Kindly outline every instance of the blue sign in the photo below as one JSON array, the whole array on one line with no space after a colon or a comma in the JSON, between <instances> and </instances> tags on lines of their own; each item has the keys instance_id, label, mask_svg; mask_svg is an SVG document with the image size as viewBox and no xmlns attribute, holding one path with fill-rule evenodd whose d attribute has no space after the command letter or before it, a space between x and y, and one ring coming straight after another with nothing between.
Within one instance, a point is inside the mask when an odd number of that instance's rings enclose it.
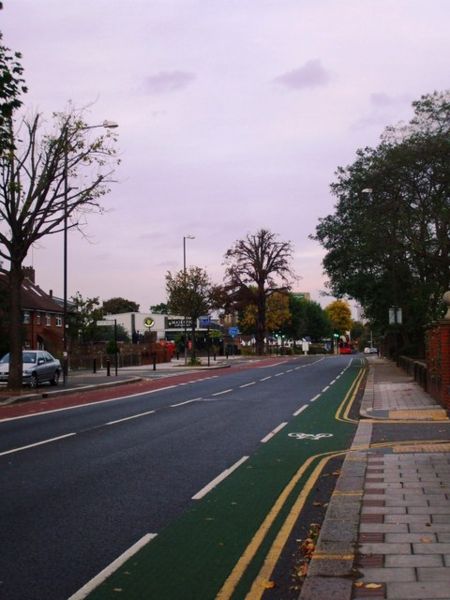
<instances>
[{"instance_id":1,"label":"blue sign","mask_svg":"<svg viewBox=\"0 0 450 600\"><path fill-rule=\"evenodd\" d=\"M199 326L202 328L206 328L210 326L211 322L211 317L207 316L202 316L200 317L199 318Z\"/></svg>"},{"instance_id":2,"label":"blue sign","mask_svg":"<svg viewBox=\"0 0 450 600\"><path fill-rule=\"evenodd\" d=\"M228 330L229 335L234 338L234 337L240 333L240 331L238 327L230 327Z\"/></svg>"}]
</instances>

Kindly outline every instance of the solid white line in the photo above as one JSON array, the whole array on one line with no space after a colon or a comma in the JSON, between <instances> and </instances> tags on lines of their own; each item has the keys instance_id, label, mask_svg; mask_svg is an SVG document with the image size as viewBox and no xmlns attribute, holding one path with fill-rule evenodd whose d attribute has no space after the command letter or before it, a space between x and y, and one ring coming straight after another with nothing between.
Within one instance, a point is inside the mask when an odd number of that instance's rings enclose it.
<instances>
[{"instance_id":1,"label":"solid white line","mask_svg":"<svg viewBox=\"0 0 450 600\"><path fill-rule=\"evenodd\" d=\"M326 387L322 389L322 393L328 390L330 386L329 384L327 387L326 385Z\"/></svg>"},{"instance_id":2,"label":"solid white line","mask_svg":"<svg viewBox=\"0 0 450 600\"><path fill-rule=\"evenodd\" d=\"M266 365L258 367L259 368L270 368L285 364L285 362L283 361L269 365Z\"/></svg>"},{"instance_id":3,"label":"solid white line","mask_svg":"<svg viewBox=\"0 0 450 600\"><path fill-rule=\"evenodd\" d=\"M301 406L298 410L293 413L293 416L297 416L304 411L307 407L307 405L302 405L304 406Z\"/></svg>"},{"instance_id":4,"label":"solid white line","mask_svg":"<svg viewBox=\"0 0 450 600\"><path fill-rule=\"evenodd\" d=\"M67 600L82 600L87 597L90 593L102 583L130 558L157 535L158 534L148 534L145 535L92 579Z\"/></svg>"},{"instance_id":5,"label":"solid white line","mask_svg":"<svg viewBox=\"0 0 450 600\"><path fill-rule=\"evenodd\" d=\"M172 385L161 388L148 391L115 398L106 399L104 400L61 408L45 411L3 419L0 420L0 425L5 422L39 416L59 412L89 407L106 403L129 399L159 392L177 387L181 384ZM74 392L81 392L84 390L77 390L74 387Z\"/></svg>"},{"instance_id":6,"label":"solid white line","mask_svg":"<svg viewBox=\"0 0 450 600\"><path fill-rule=\"evenodd\" d=\"M279 425L262 439L261 438L261 443L265 443L271 439L273 437L282 429L289 423L286 422L284 422Z\"/></svg>"},{"instance_id":7,"label":"solid white line","mask_svg":"<svg viewBox=\"0 0 450 600\"><path fill-rule=\"evenodd\" d=\"M0 453L0 456L2 456L18 452L24 450L39 446L57 441L63 439L76 435L76 433L74 432L45 440L25 446L6 451Z\"/></svg>"},{"instance_id":8,"label":"solid white line","mask_svg":"<svg viewBox=\"0 0 450 600\"><path fill-rule=\"evenodd\" d=\"M260 382L266 381L267 380L271 378L272 378L272 376L269 376L265 377L261 379L260 378Z\"/></svg>"},{"instance_id":9,"label":"solid white line","mask_svg":"<svg viewBox=\"0 0 450 600\"><path fill-rule=\"evenodd\" d=\"M198 500L202 498L222 481L235 470L250 457L248 456L243 457L229 468L225 470L208 484L198 492L191 498L194 500Z\"/></svg>"},{"instance_id":10,"label":"solid white line","mask_svg":"<svg viewBox=\"0 0 450 600\"><path fill-rule=\"evenodd\" d=\"M313 402L317 400L320 396L322 394L318 394L311 399L310 400L309 402Z\"/></svg>"},{"instance_id":11,"label":"solid white line","mask_svg":"<svg viewBox=\"0 0 450 600\"><path fill-rule=\"evenodd\" d=\"M116 420L108 422L104 425L111 425L134 419L151 414L155 413L155 410L151 410L149 411L148 411L130 416Z\"/></svg>"},{"instance_id":12,"label":"solid white line","mask_svg":"<svg viewBox=\"0 0 450 600\"><path fill-rule=\"evenodd\" d=\"M256 382L254 381L252 382L251 382L238 386L241 388L243 388L251 386L256 384Z\"/></svg>"},{"instance_id":13,"label":"solid white line","mask_svg":"<svg viewBox=\"0 0 450 600\"><path fill-rule=\"evenodd\" d=\"M199 401L203 398L199 397L197 398L196 398L179 403L178 404L170 405L171 408L173 408L189 404L194 402Z\"/></svg>"},{"instance_id":14,"label":"solid white line","mask_svg":"<svg viewBox=\"0 0 450 600\"><path fill-rule=\"evenodd\" d=\"M214 396L218 396L224 394L229 393L233 391L233 389L226 389L228 390L224 390L220 392L217 392L210 395Z\"/></svg>"}]
</instances>

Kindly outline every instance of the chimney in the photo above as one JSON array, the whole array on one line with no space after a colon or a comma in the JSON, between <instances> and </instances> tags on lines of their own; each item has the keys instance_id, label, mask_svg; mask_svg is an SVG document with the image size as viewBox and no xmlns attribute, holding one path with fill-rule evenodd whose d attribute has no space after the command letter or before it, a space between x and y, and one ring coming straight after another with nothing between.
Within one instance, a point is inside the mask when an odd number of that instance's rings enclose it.
<instances>
[{"instance_id":1,"label":"chimney","mask_svg":"<svg viewBox=\"0 0 450 600\"><path fill-rule=\"evenodd\" d=\"M52 291L50 288L49 293L50 298L53 298L53 289Z\"/></svg>"},{"instance_id":2,"label":"chimney","mask_svg":"<svg viewBox=\"0 0 450 600\"><path fill-rule=\"evenodd\" d=\"M28 267L23 267L23 269L22 269L24 277L29 279L34 285L35 281L35 272L34 267L30 266Z\"/></svg>"}]
</instances>

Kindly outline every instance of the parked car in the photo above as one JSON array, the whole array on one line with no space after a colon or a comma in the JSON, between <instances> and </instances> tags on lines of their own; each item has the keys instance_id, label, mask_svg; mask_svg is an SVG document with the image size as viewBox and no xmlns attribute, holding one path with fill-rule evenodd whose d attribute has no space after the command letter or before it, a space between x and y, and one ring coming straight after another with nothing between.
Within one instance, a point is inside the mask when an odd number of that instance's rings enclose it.
<instances>
[{"instance_id":1,"label":"parked car","mask_svg":"<svg viewBox=\"0 0 450 600\"><path fill-rule=\"evenodd\" d=\"M59 360L54 358L49 352L42 350L27 350L22 352L22 357L23 383L35 388L42 382L48 382L52 385L58 385L61 372L61 364ZM7 382L9 373L9 366L10 356L8 352L0 361L0 382Z\"/></svg>"},{"instance_id":2,"label":"parked car","mask_svg":"<svg viewBox=\"0 0 450 600\"><path fill-rule=\"evenodd\" d=\"M364 353L367 354L377 354L377 348L371 347L365 347L364 349Z\"/></svg>"}]
</instances>

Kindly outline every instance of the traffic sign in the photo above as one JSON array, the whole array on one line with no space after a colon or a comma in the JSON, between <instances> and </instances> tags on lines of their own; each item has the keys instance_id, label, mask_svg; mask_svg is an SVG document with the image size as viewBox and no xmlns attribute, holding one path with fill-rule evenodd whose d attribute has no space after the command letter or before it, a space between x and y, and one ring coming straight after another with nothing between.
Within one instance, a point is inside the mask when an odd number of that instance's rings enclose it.
<instances>
[{"instance_id":1,"label":"traffic sign","mask_svg":"<svg viewBox=\"0 0 450 600\"><path fill-rule=\"evenodd\" d=\"M233 337L237 336L240 332L240 331L238 327L230 327L228 330L229 335L232 337Z\"/></svg>"}]
</instances>

